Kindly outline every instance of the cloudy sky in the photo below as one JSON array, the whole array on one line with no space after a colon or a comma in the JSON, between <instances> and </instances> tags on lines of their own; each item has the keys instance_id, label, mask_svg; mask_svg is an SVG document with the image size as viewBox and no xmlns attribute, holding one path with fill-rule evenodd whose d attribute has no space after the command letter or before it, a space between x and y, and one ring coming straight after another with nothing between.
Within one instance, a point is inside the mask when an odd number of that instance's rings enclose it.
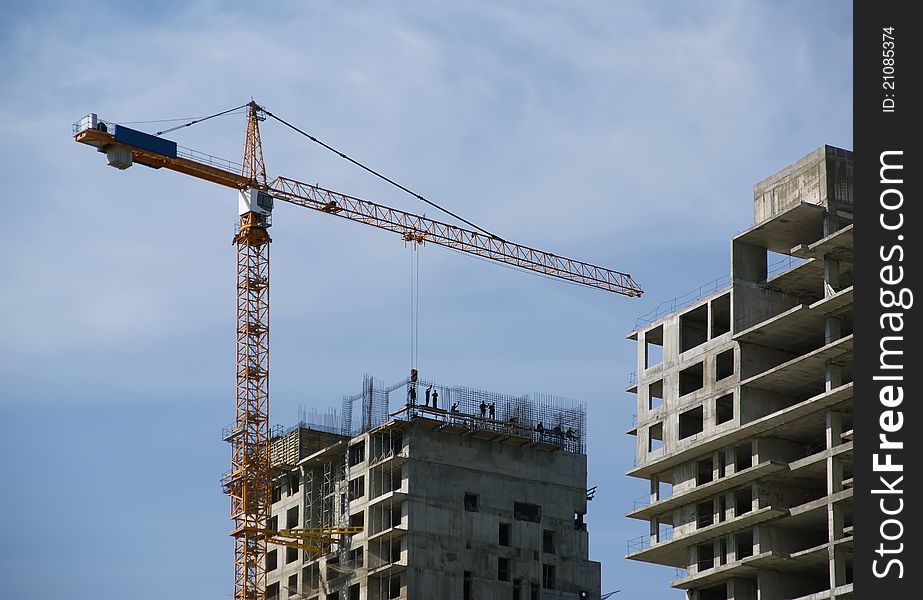
<instances>
[{"instance_id":1,"label":"cloudy sky","mask_svg":"<svg viewBox=\"0 0 923 600\"><path fill-rule=\"evenodd\" d=\"M5 10L0 33L6 208L0 229L8 248L0 257L2 460L0 595L12 598L223 598L232 588L228 503L217 486L230 454L219 433L233 417L234 192L177 174L136 167L121 173L71 137L71 124L90 111L119 123L200 116L242 104L252 97L274 112L507 239L632 273L647 292L641 301L562 284L429 246L420 253L420 369L426 378L510 393L547 392L586 400L590 409L589 483L600 489L590 507L591 558L603 562L603 591L622 590L619 598L678 599L673 569L624 561L626 540L646 532L646 524L621 517L648 486L622 474L632 466L634 438L623 434L633 418L634 398L624 392L635 350L625 337L639 315L727 272L728 238L752 223L752 184L824 143L851 148L851 15L848 2L772 2L275 2L270 9L213 0L147 3L82 0L78 2L21 2ZM409 369L410 253L395 235L285 205L277 209L272 230L272 421L289 426L301 407L322 409L359 390L364 372L395 382ZM268 170L434 217L434 210L379 182L268 120L262 136ZM181 145L238 160L244 133L243 116L231 115L171 134ZM161 123L134 125L155 132Z\"/></svg>"}]
</instances>

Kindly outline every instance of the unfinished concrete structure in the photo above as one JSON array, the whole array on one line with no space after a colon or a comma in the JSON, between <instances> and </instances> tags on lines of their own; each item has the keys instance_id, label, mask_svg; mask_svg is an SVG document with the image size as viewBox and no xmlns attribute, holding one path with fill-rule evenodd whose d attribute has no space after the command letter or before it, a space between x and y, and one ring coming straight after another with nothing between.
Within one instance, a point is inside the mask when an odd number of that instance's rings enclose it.
<instances>
[{"instance_id":1,"label":"unfinished concrete structure","mask_svg":"<svg viewBox=\"0 0 923 600\"><path fill-rule=\"evenodd\" d=\"M269 529L362 526L362 532L344 536L326 552L313 552L270 544L267 557L268 599L352 600L417 599L462 600L571 600L600 598L600 564L588 559L588 532L584 521L587 505L584 404L547 396L510 396L419 381L381 387L367 377L362 393L345 399L343 412L322 425L300 425L274 438L272 455L277 469ZM397 395L404 407L388 415L389 397Z\"/></svg>"},{"instance_id":2,"label":"unfinished concrete structure","mask_svg":"<svg viewBox=\"0 0 923 600\"><path fill-rule=\"evenodd\" d=\"M754 186L754 225L731 239L730 276L710 291L641 321L628 338L637 341L637 370L628 389L637 394L637 421L628 432L637 436L635 466L628 474L650 481L650 494L637 502L627 516L649 522L649 533L629 542L627 558L677 567L673 587L684 589L689 600L750 600L852 598L852 402L852 292L852 152L824 146Z\"/></svg>"}]
</instances>

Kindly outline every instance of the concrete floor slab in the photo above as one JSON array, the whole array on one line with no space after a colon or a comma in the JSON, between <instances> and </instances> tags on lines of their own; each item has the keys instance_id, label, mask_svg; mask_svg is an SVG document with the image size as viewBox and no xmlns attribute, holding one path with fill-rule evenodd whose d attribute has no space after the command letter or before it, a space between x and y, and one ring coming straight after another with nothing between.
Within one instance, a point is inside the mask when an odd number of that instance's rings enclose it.
<instances>
[{"instance_id":1,"label":"concrete floor slab","mask_svg":"<svg viewBox=\"0 0 923 600\"><path fill-rule=\"evenodd\" d=\"M733 242L740 242L766 248L771 251L781 253L787 253L792 247L810 243L823 237L823 223L825 207L813 204L801 203L787 209L770 220L756 225L742 232L733 238Z\"/></svg>"}]
</instances>

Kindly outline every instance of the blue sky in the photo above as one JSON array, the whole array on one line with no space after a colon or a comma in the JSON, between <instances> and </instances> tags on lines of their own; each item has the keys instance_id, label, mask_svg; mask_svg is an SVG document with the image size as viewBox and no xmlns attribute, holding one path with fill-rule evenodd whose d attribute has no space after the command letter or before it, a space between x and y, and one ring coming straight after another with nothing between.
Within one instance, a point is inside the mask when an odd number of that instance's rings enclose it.
<instances>
[{"instance_id":1,"label":"blue sky","mask_svg":"<svg viewBox=\"0 0 923 600\"><path fill-rule=\"evenodd\" d=\"M727 272L728 238L752 223L752 184L824 143L852 148L851 16L849 2L506 2L332 3L281 1L266 9L214 0L149 4L143 11L118 2L26 2L5 13L0 36L7 200L1 230L9 250L0 256L0 367L3 420L0 567L4 595L12 598L227 597L232 586L228 504L217 483L229 460L219 430L233 418L234 193L186 177L139 167L120 173L70 137L70 124L91 111L113 121L135 121L204 115L255 99L278 114L507 239L632 273L647 292L641 301L560 284L427 246L421 256L419 368L427 378L510 393L541 391L587 400L590 409L589 483L599 489L588 516L592 558L603 562L603 591L622 589L621 598L678 599L683 594L668 587L673 569L623 561L627 541L647 528L622 516L647 486L622 474L632 466L634 438L627 436L635 400L624 392L635 350L625 338L639 314ZM293 424L301 407L323 409L360 388L363 373L395 381L409 370L409 253L395 235L282 205L274 216L272 255L272 422ZM268 170L434 217L434 212L267 121L262 135ZM184 146L237 160L245 123L232 115L172 135Z\"/></svg>"}]
</instances>

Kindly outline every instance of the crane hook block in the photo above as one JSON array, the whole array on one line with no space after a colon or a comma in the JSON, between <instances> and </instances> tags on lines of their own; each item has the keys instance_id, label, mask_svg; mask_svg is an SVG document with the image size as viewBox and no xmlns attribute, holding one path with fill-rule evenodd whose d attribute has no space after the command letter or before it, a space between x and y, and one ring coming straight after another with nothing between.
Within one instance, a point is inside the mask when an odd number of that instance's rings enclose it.
<instances>
[{"instance_id":1,"label":"crane hook block","mask_svg":"<svg viewBox=\"0 0 923 600\"><path fill-rule=\"evenodd\" d=\"M251 188L239 191L239 214L243 215L249 212L252 212L263 215L270 215L273 208L273 197L268 193L256 188Z\"/></svg>"}]
</instances>

